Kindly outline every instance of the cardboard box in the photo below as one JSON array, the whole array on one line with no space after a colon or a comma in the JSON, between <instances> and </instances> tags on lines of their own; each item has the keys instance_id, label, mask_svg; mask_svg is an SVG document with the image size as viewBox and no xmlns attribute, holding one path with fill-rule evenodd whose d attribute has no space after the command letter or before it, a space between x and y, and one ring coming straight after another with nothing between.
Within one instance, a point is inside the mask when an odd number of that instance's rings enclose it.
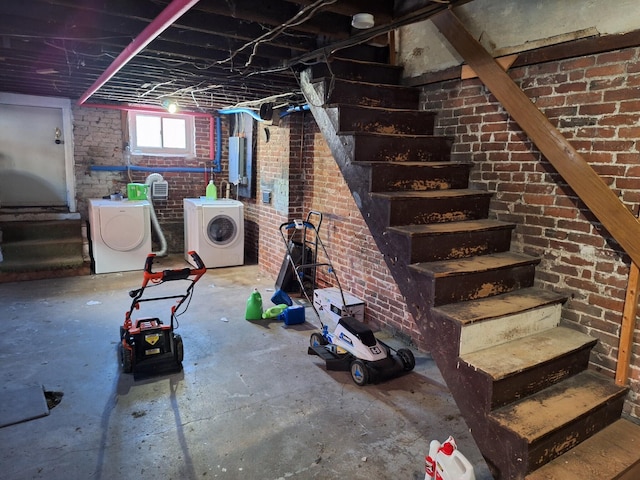
<instances>
[{"instance_id":1,"label":"cardboard box","mask_svg":"<svg viewBox=\"0 0 640 480\"><path fill-rule=\"evenodd\" d=\"M342 298L340 294L340 290L336 287L331 287L327 288L314 290L314 305L320 316L323 323L336 325L342 316L351 316L360 321L364 321L364 302L356 297L346 292L343 292L346 305L342 306Z\"/></svg>"}]
</instances>

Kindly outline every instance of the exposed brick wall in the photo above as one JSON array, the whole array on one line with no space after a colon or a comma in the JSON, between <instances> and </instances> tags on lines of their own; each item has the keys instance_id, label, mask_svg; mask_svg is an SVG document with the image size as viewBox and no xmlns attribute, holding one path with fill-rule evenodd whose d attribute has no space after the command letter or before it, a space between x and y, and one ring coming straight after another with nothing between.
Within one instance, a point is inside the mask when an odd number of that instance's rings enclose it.
<instances>
[{"instance_id":1,"label":"exposed brick wall","mask_svg":"<svg viewBox=\"0 0 640 480\"><path fill-rule=\"evenodd\" d=\"M411 337L416 344L425 347L415 324L405 307L405 303L378 250L324 139L311 115L306 113L287 116L278 127L268 127L271 133L269 144L262 140L258 142L258 155L261 190L272 188L275 178L287 178L289 182L289 215L278 214L273 204L260 209L260 240L259 261L261 269L265 274L276 278L285 255L285 246L278 230L280 224L290 219L305 219L310 210L322 213L323 219L319 232L321 240L327 250L343 290L352 294L364 301L366 321L374 326L387 329ZM332 279L319 271L319 286ZM312 220L317 224L317 217L313 215ZM318 261L323 262L323 257L319 254Z\"/></svg>"},{"instance_id":2,"label":"exposed brick wall","mask_svg":"<svg viewBox=\"0 0 640 480\"><path fill-rule=\"evenodd\" d=\"M438 112L437 133L455 137L454 159L474 161L471 179L474 188L496 192L491 207L492 216L517 224L511 249L541 257L542 261L537 270L536 281L539 286L569 294L563 313L564 321L600 340L590 359L595 367L612 376L616 367L619 332L629 271L629 259L600 224L478 79L461 81L450 81L423 87L422 109ZM640 156L638 140L640 133L640 47L514 69L509 74L628 207L635 211L640 203ZM636 328L631 373L631 392L624 411L640 418L640 333Z\"/></svg>"}]
</instances>

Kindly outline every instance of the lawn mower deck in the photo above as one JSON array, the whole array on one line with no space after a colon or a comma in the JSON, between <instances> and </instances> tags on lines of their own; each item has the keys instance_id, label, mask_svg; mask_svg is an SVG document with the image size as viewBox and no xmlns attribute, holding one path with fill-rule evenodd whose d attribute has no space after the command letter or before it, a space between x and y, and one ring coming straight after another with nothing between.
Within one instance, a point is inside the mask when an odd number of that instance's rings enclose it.
<instances>
[{"instance_id":1,"label":"lawn mower deck","mask_svg":"<svg viewBox=\"0 0 640 480\"><path fill-rule=\"evenodd\" d=\"M371 329L363 323L352 317L341 317L334 332L329 332L328 327L324 325L321 333L315 332L311 334L310 345L308 349L308 354L317 355L325 361L327 370L340 371L350 371L353 380L357 385L362 386L368 383L375 383L399 376L414 369L415 359L413 353L408 349L404 348L395 350L375 337Z\"/></svg>"}]
</instances>

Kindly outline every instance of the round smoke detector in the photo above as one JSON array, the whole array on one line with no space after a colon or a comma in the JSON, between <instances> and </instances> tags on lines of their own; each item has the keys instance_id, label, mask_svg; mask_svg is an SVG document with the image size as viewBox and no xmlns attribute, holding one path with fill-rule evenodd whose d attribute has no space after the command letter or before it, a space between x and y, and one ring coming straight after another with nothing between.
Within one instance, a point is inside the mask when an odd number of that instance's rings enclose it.
<instances>
[{"instance_id":1,"label":"round smoke detector","mask_svg":"<svg viewBox=\"0 0 640 480\"><path fill-rule=\"evenodd\" d=\"M359 13L352 16L352 26L357 29L368 29L373 27L375 23L373 15L368 13Z\"/></svg>"}]
</instances>

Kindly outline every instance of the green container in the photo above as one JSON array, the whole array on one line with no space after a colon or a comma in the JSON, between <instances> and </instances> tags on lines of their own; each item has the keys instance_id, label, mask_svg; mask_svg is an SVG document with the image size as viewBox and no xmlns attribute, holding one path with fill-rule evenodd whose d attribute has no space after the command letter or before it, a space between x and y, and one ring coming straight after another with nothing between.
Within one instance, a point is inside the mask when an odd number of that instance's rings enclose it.
<instances>
[{"instance_id":1,"label":"green container","mask_svg":"<svg viewBox=\"0 0 640 480\"><path fill-rule=\"evenodd\" d=\"M246 308L246 312L245 316L246 320L261 320L263 311L262 304L262 298L256 287L250 296L247 301Z\"/></svg>"},{"instance_id":2,"label":"green container","mask_svg":"<svg viewBox=\"0 0 640 480\"><path fill-rule=\"evenodd\" d=\"M130 200L148 200L148 190L149 186L145 184L135 183L128 183L127 186L127 198Z\"/></svg>"},{"instance_id":3,"label":"green container","mask_svg":"<svg viewBox=\"0 0 640 480\"><path fill-rule=\"evenodd\" d=\"M217 188L213 182L214 181L210 180L209 183L206 188L206 198L209 199L213 199L213 200L217 199Z\"/></svg>"}]
</instances>

